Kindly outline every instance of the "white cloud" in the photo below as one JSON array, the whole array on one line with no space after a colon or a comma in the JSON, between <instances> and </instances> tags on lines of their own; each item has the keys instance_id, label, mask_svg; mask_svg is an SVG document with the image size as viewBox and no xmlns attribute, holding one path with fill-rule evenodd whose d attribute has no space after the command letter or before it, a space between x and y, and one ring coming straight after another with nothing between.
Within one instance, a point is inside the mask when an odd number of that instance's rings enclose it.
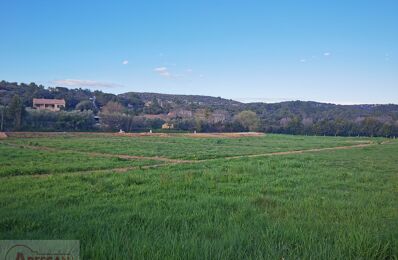
<instances>
[{"instance_id":1,"label":"white cloud","mask_svg":"<svg viewBox=\"0 0 398 260\"><path fill-rule=\"evenodd\" d=\"M171 74L166 67L158 67L153 70L161 76L166 77L171 77Z\"/></svg>"},{"instance_id":2,"label":"white cloud","mask_svg":"<svg viewBox=\"0 0 398 260\"><path fill-rule=\"evenodd\" d=\"M326 57L330 56L332 54L329 52L325 52L322 54Z\"/></svg>"},{"instance_id":3,"label":"white cloud","mask_svg":"<svg viewBox=\"0 0 398 260\"><path fill-rule=\"evenodd\" d=\"M162 72L167 71L167 68L165 67L158 67L153 70L157 72Z\"/></svg>"},{"instance_id":4,"label":"white cloud","mask_svg":"<svg viewBox=\"0 0 398 260\"><path fill-rule=\"evenodd\" d=\"M110 88L121 87L121 85L113 83L96 81L90 80L70 79L63 79L59 80L56 80L52 81L53 84L66 87L83 88L91 88L95 89L104 88Z\"/></svg>"},{"instance_id":5,"label":"white cloud","mask_svg":"<svg viewBox=\"0 0 398 260\"><path fill-rule=\"evenodd\" d=\"M163 77L173 79L188 79L193 76L194 76L193 71L191 68L186 69L179 71L175 70L174 69L172 73L169 68L170 67L162 66L161 67L157 67L153 69L154 72ZM199 73L199 78L203 78L204 76L200 74Z\"/></svg>"},{"instance_id":6,"label":"white cloud","mask_svg":"<svg viewBox=\"0 0 398 260\"><path fill-rule=\"evenodd\" d=\"M126 65L130 62L127 60L126 60L122 61L123 66L124 65Z\"/></svg>"},{"instance_id":7,"label":"white cloud","mask_svg":"<svg viewBox=\"0 0 398 260\"><path fill-rule=\"evenodd\" d=\"M307 60L303 58L301 59L300 60L301 63L305 63Z\"/></svg>"}]
</instances>

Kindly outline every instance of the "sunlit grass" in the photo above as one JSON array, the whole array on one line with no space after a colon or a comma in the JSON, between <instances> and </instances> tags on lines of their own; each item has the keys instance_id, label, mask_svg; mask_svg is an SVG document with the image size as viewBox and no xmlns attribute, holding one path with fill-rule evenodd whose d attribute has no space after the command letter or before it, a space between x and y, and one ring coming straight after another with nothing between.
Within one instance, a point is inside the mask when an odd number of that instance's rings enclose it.
<instances>
[{"instance_id":1,"label":"sunlit grass","mask_svg":"<svg viewBox=\"0 0 398 260\"><path fill-rule=\"evenodd\" d=\"M286 259L392 259L398 255L398 174L398 143L393 143L353 149L268 157L244 158L226 161L222 159L200 163L175 165L152 169L140 169L124 173L116 173L111 170L99 173L50 175L40 178L18 176L1 178L0 201L0 239L80 239L82 257L89 259L143 258L148 259L190 259L194 258L243 259L251 258ZM115 153L134 153L127 147L135 142L140 145L153 139L133 140L122 138L104 140L99 138L49 139L28 140L47 146L59 146L77 150L94 149L96 141L100 150ZM338 146L356 139L309 137L273 136L269 139L241 140L245 145L270 146L274 150L279 147L296 149L303 148ZM4 145L0 145L2 162L18 162L22 169L22 159L36 161L38 166L55 164L58 160L51 157L36 157L28 149L14 148L13 153L20 152L21 156L3 158L12 152ZM73 153L62 154L63 163L72 162L87 168L92 164L108 165L109 168L123 166L131 161L113 161L113 158L84 157L80 162ZM167 138L184 152L194 149L196 142L208 145L210 150L218 143L216 139L203 139ZM228 145L239 144L239 139L221 139ZM147 153L158 155L155 149ZM174 157L172 151L166 157ZM180 152L176 158L184 157Z\"/></svg>"}]
</instances>

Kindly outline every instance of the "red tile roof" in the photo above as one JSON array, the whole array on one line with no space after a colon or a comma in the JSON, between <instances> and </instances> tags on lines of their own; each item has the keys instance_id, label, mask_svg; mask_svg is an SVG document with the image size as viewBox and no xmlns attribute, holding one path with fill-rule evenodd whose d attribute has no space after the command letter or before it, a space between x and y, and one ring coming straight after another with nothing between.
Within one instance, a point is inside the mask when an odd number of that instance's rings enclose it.
<instances>
[{"instance_id":1,"label":"red tile roof","mask_svg":"<svg viewBox=\"0 0 398 260\"><path fill-rule=\"evenodd\" d=\"M65 107L65 100L63 99L38 99L34 98L33 100L33 104L46 104L53 105L51 104L64 105Z\"/></svg>"}]
</instances>

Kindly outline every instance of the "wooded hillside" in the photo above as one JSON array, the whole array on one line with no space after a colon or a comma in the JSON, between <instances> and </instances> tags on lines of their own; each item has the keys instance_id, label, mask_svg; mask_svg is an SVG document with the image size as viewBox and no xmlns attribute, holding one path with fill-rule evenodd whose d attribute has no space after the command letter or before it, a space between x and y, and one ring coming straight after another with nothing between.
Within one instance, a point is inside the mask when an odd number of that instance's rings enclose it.
<instances>
[{"instance_id":1,"label":"wooded hillside","mask_svg":"<svg viewBox=\"0 0 398 260\"><path fill-rule=\"evenodd\" d=\"M1 130L72 131L83 131L104 130L115 131L121 129L128 131L144 130L159 128L166 122L173 124L175 130L202 131L206 132L219 131L240 131L253 130L277 133L353 136L357 135L380 136L398 136L398 105L339 105L313 102L293 101L269 104L265 103L243 103L218 97L191 95L178 95L151 93L131 92L118 95L84 89L69 89L61 87L52 87L48 88L34 83L24 84L0 81L0 110ZM57 112L39 111L31 109L33 98L65 99L66 107L64 111ZM98 115L99 121L93 119ZM253 110L254 114L246 113ZM250 121L244 118L250 116Z\"/></svg>"}]
</instances>

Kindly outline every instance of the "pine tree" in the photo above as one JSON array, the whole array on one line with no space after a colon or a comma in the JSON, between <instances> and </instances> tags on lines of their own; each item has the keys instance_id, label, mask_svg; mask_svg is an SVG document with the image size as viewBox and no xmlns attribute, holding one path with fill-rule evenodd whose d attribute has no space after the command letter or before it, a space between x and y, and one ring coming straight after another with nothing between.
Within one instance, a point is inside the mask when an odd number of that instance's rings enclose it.
<instances>
[{"instance_id":1,"label":"pine tree","mask_svg":"<svg viewBox=\"0 0 398 260\"><path fill-rule=\"evenodd\" d=\"M7 113L8 111L8 117L12 120L13 124L13 129L16 130L20 130L22 125L22 118L24 114L25 110L25 109L19 96L17 95L15 95L11 101Z\"/></svg>"}]
</instances>

